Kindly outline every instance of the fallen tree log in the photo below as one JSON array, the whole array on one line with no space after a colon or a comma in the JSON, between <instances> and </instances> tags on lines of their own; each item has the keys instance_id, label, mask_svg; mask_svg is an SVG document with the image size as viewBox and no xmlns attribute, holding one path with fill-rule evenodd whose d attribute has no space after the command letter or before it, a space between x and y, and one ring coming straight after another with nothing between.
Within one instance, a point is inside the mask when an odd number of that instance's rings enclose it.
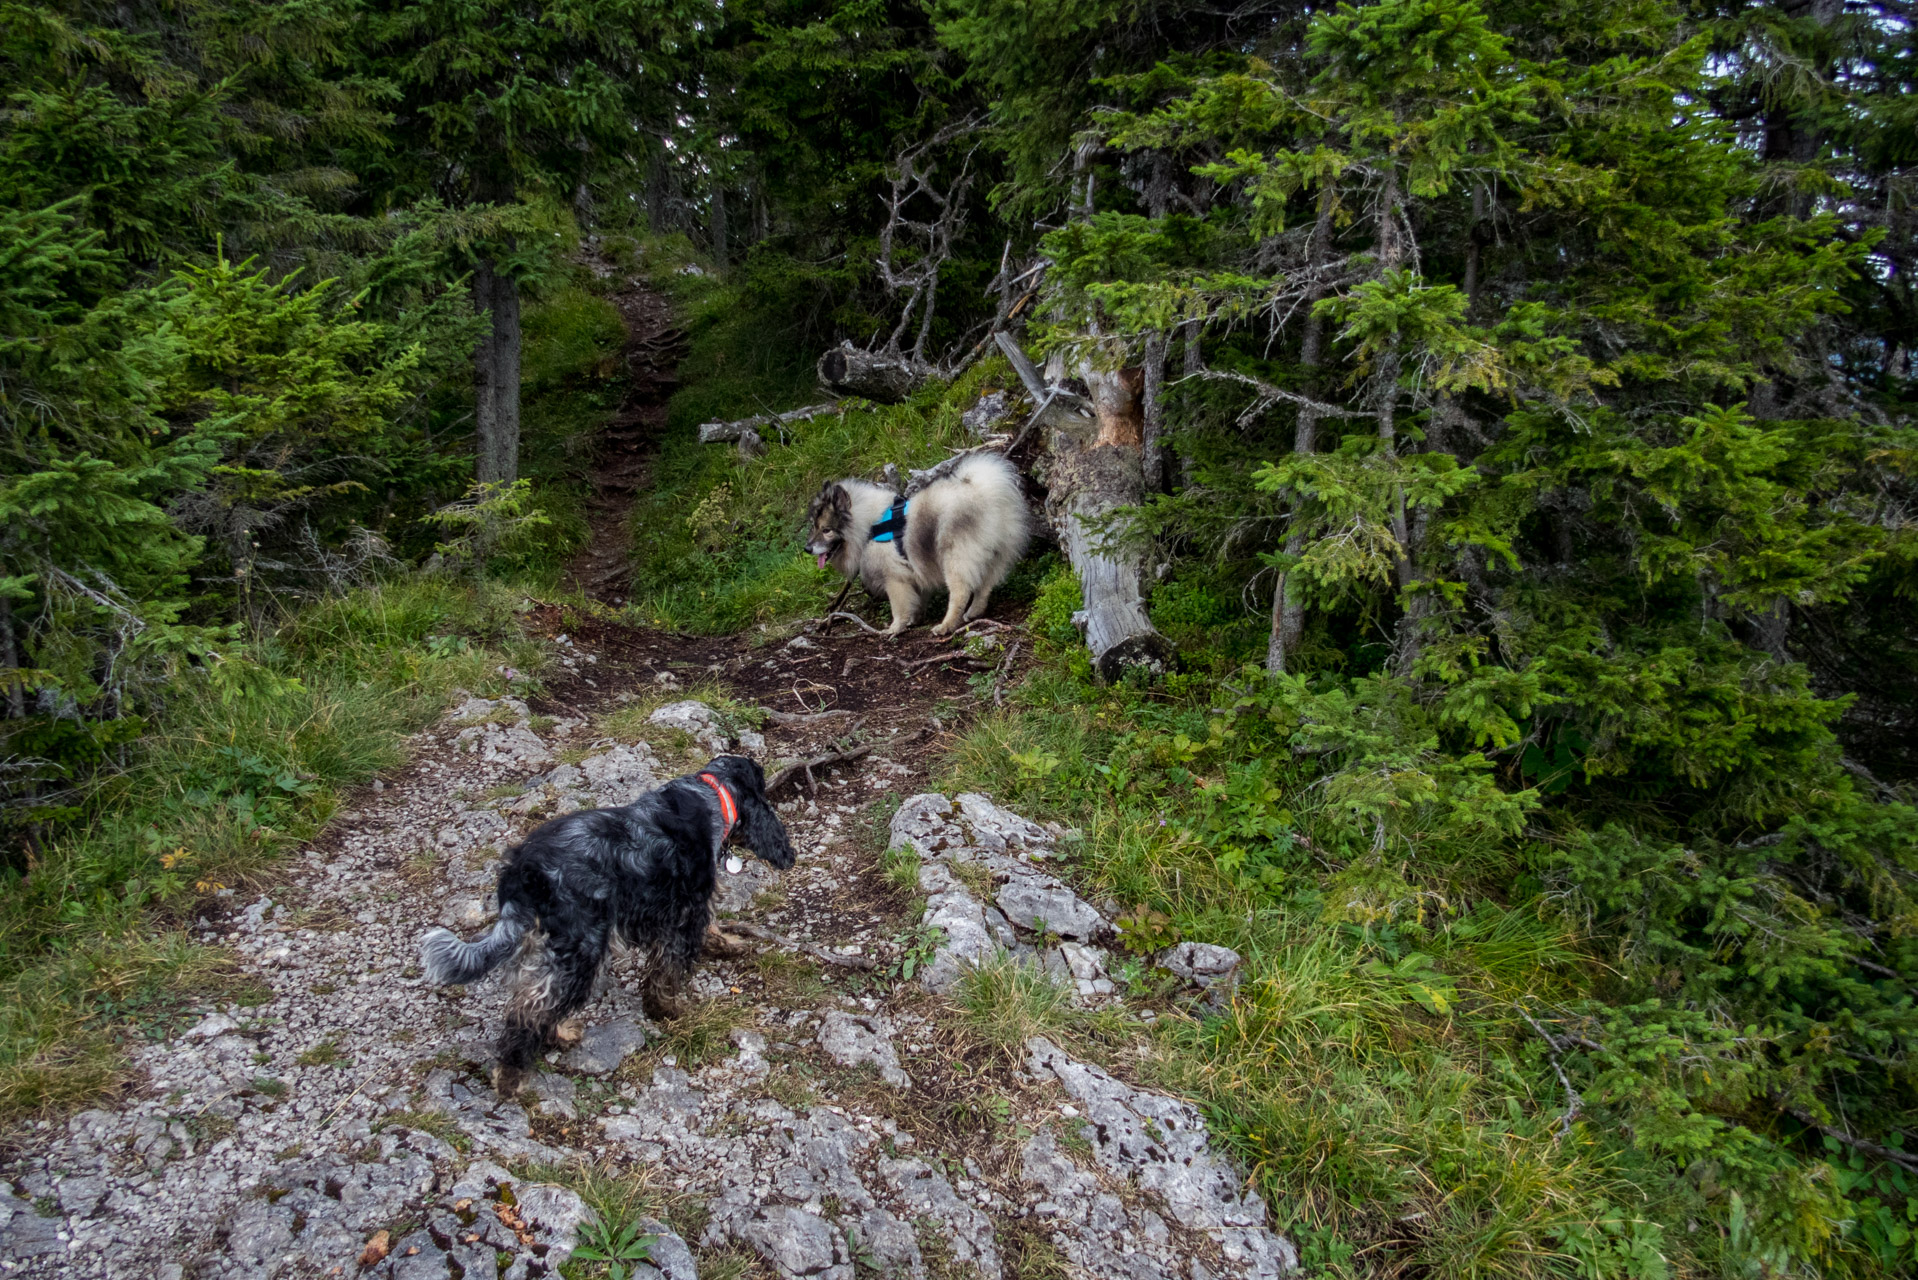
<instances>
[{"instance_id":1,"label":"fallen tree log","mask_svg":"<svg viewBox=\"0 0 1918 1280\"><path fill-rule=\"evenodd\" d=\"M821 386L836 396L855 396L882 403L896 403L902 401L926 380L928 371L908 357L858 349L848 341L823 353L815 369Z\"/></svg>"},{"instance_id":2,"label":"fallen tree log","mask_svg":"<svg viewBox=\"0 0 1918 1280\"><path fill-rule=\"evenodd\" d=\"M767 427L777 428L838 411L838 404L826 403L774 414L762 414L728 422L713 421L700 425L698 439L701 444L737 442L749 435L762 435Z\"/></svg>"}]
</instances>

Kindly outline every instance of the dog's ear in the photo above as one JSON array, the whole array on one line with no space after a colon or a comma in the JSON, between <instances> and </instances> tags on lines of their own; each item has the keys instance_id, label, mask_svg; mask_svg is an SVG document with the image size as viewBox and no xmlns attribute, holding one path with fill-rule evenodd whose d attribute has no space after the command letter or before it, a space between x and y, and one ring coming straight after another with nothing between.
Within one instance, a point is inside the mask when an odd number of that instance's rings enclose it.
<instances>
[{"instance_id":1,"label":"dog's ear","mask_svg":"<svg viewBox=\"0 0 1918 1280\"><path fill-rule=\"evenodd\" d=\"M760 765L749 757L725 756L715 759L707 768L726 782L733 793L739 812L738 838L762 860L781 870L791 868L796 856L785 827L766 796L764 772Z\"/></svg>"},{"instance_id":2,"label":"dog's ear","mask_svg":"<svg viewBox=\"0 0 1918 1280\"><path fill-rule=\"evenodd\" d=\"M834 482L831 486L830 502L837 521L842 525L850 521L851 513L852 495L843 484Z\"/></svg>"}]
</instances>

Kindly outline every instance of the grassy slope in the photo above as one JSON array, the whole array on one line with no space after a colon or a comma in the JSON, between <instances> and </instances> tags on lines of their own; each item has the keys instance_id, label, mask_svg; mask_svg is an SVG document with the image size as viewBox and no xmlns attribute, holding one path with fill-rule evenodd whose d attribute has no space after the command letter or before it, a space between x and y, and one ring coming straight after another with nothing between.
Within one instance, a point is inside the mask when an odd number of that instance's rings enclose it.
<instances>
[{"instance_id":1,"label":"grassy slope","mask_svg":"<svg viewBox=\"0 0 1918 1280\"><path fill-rule=\"evenodd\" d=\"M1247 959L1241 993L1225 1015L1162 1019L1153 1069L1166 1085L1201 1101L1312 1263L1356 1274L1411 1265L1449 1276L1563 1274L1577 1256L1597 1274L1631 1274L1623 1250L1639 1241L1678 1259L1688 1251L1652 1224L1676 1219L1680 1204L1650 1204L1608 1157L1609 1147L1581 1127L1559 1134L1565 1102L1516 1011L1518 1004L1569 998L1583 987L1592 966L1571 923L1530 904L1507 904L1496 866L1475 864L1473 849L1438 850L1411 875L1449 888L1424 921L1367 926L1342 917L1326 891L1328 865L1257 878L1224 869L1214 807L1173 783L1160 765L1184 755L1177 738L1204 743L1217 688L1208 681L1144 693L1093 686L1076 655L1054 650L1047 666L1018 691L1016 709L977 721L952 759L949 787L985 790L1022 811L1081 824L1077 878L1090 889L1116 898L1139 925L1141 950L1181 938L1231 945ZM1303 767L1280 781L1276 798L1309 840L1316 829L1314 777ZM1135 957L1128 973L1142 998L1159 985ZM1226 773L1230 752L1214 753L1208 763Z\"/></svg>"},{"instance_id":2,"label":"grassy slope","mask_svg":"<svg viewBox=\"0 0 1918 1280\"><path fill-rule=\"evenodd\" d=\"M623 335L616 311L577 285L566 284L528 310L524 465L549 519L500 570L507 579L478 583L409 576L310 604L252 645L252 655L272 678L255 681L255 691L225 698L191 667L173 679L146 735L130 746L124 768L89 785L81 819L49 834L25 878L0 892L0 1120L60 1112L99 1096L121 1077L129 1038L166 1034L189 1002L237 979L223 952L193 943L185 928L221 888L243 894L270 873L275 856L311 837L337 808L343 791L401 762L404 735L435 717L456 688L491 695L509 690L501 665L536 674L543 654L522 638L514 609L527 591L548 591L584 530L579 496L566 480L581 439L618 401L617 356Z\"/></svg>"}]
</instances>

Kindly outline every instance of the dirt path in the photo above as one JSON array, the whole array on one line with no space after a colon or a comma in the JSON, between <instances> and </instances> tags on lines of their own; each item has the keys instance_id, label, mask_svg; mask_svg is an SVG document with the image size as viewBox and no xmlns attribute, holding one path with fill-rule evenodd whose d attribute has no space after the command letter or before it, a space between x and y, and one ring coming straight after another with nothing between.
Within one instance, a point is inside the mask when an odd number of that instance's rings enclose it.
<instances>
[{"instance_id":1,"label":"dirt path","mask_svg":"<svg viewBox=\"0 0 1918 1280\"><path fill-rule=\"evenodd\" d=\"M125 1277L385 1276L398 1280L518 1280L555 1273L591 1225L591 1203L657 1237L639 1276L710 1277L1279 1277L1295 1264L1291 1247L1266 1229L1266 1209L1211 1150L1195 1110L1123 1080L1155 1009L1128 998L1107 922L1113 906L1080 900L1060 870L1068 835L996 808L986 797L930 794L927 773L962 718L991 696L998 656L935 643L921 630L897 646L862 634L689 638L623 628L547 605L526 617L555 659L538 695L468 701L413 741L408 767L364 789L268 891L217 901L196 922L201 940L230 948L252 989L244 998L209 1001L190 1030L138 1052L139 1083L115 1103L31 1133L0 1173L0 1274ZM542 819L582 806L622 804L728 748L776 762L811 759L856 743L865 754L777 797L800 856L783 875L753 860L723 882L717 907L752 939L746 955L701 964L687 1017L659 1027L642 1017L632 956L611 963L580 1048L552 1053L531 1091L501 1099L486 1084L503 984L434 989L418 975L418 938L436 924L470 935L491 919L500 854ZM1039 1037L998 1044L967 1030L951 1002L959 972L1004 954L1047 970L1071 1002L1102 1010L1112 1076ZM631 405L629 444L610 445L608 476L642 476L647 405ZM1231 980L1225 958L1194 953L1167 959L1199 988ZM622 489L609 484L597 518L624 543ZM618 581L611 558L579 567L582 582ZM569 1276L603 1275L599 1264L574 1259Z\"/></svg>"},{"instance_id":2,"label":"dirt path","mask_svg":"<svg viewBox=\"0 0 1918 1280\"><path fill-rule=\"evenodd\" d=\"M566 570L566 580L590 598L615 605L624 603L632 574L627 551L631 544L630 518L634 495L650 482L651 464L665 420L667 403L678 384L675 368L685 342L666 299L635 278L608 297L618 310L628 335L622 356L630 380L624 402L598 435L587 473L589 540Z\"/></svg>"}]
</instances>

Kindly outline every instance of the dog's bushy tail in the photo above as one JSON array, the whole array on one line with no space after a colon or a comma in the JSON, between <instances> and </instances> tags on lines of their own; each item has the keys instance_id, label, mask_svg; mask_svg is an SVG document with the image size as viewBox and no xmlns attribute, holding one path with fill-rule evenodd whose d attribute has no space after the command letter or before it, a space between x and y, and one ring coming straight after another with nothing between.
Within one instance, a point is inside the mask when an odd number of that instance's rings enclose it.
<instances>
[{"instance_id":1,"label":"dog's bushy tail","mask_svg":"<svg viewBox=\"0 0 1918 1280\"><path fill-rule=\"evenodd\" d=\"M503 905L500 918L491 931L474 942L465 942L445 928L430 930L421 941L421 961L427 981L437 985L467 984L496 968L512 954L527 931L528 923L517 904L509 902Z\"/></svg>"}]
</instances>

